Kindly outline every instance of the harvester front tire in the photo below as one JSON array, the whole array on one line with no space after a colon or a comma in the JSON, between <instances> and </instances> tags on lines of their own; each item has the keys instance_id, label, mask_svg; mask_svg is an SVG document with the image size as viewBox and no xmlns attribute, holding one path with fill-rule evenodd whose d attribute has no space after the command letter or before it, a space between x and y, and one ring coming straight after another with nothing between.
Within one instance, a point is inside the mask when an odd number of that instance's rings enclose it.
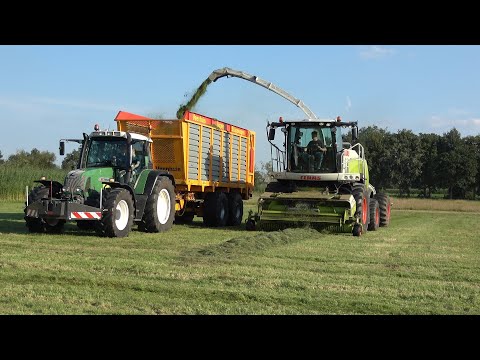
<instances>
[{"instance_id":1,"label":"harvester front tire","mask_svg":"<svg viewBox=\"0 0 480 360\"><path fill-rule=\"evenodd\" d=\"M213 193L207 193L204 202L203 217L203 221L204 225L212 227L223 227L227 224L228 214L229 209L227 196L222 192L215 192Z\"/></svg>"},{"instance_id":2,"label":"harvester front tire","mask_svg":"<svg viewBox=\"0 0 480 360\"><path fill-rule=\"evenodd\" d=\"M372 198L371 197L369 205L370 209L370 222L368 228L369 231L375 231L379 228L380 222L380 215L379 204L377 200L378 199Z\"/></svg>"},{"instance_id":3,"label":"harvester front tire","mask_svg":"<svg viewBox=\"0 0 480 360\"><path fill-rule=\"evenodd\" d=\"M122 188L116 188L107 193L104 205L104 209L108 209L103 214L102 220L97 222L95 231L100 235L110 237L127 237L133 224L134 212L133 201L130 192Z\"/></svg>"},{"instance_id":4,"label":"harvester front tire","mask_svg":"<svg viewBox=\"0 0 480 360\"><path fill-rule=\"evenodd\" d=\"M246 226L246 230L249 231L254 231L256 229L256 225L254 220L250 219L248 221L247 219Z\"/></svg>"},{"instance_id":5,"label":"harvester front tire","mask_svg":"<svg viewBox=\"0 0 480 360\"><path fill-rule=\"evenodd\" d=\"M242 223L243 215L243 201L241 195L237 192L232 192L234 193L229 193L228 198L228 216L227 225L232 226L237 226Z\"/></svg>"},{"instance_id":6,"label":"harvester front tire","mask_svg":"<svg viewBox=\"0 0 480 360\"><path fill-rule=\"evenodd\" d=\"M391 209L391 205L390 198L387 194L383 193L377 193L375 197L378 200L380 213L380 226L385 227L383 226L388 226L390 222Z\"/></svg>"},{"instance_id":7,"label":"harvester front tire","mask_svg":"<svg viewBox=\"0 0 480 360\"><path fill-rule=\"evenodd\" d=\"M355 224L353 228L353 232L352 234L357 237L361 236L363 231L362 230L362 226L359 224Z\"/></svg>"},{"instance_id":8,"label":"harvester front tire","mask_svg":"<svg viewBox=\"0 0 480 360\"><path fill-rule=\"evenodd\" d=\"M370 221L369 206L368 193L365 188L364 184L357 184L353 186L352 194L355 198L356 204L356 211L355 215L360 219L360 223L362 226L362 231L363 233L367 232Z\"/></svg>"},{"instance_id":9,"label":"harvester front tire","mask_svg":"<svg viewBox=\"0 0 480 360\"><path fill-rule=\"evenodd\" d=\"M163 232L169 230L173 225L175 217L175 189L170 179L165 176L160 176L155 184L152 192L147 201L143 218L143 226L140 226L147 232L154 233Z\"/></svg>"}]
</instances>

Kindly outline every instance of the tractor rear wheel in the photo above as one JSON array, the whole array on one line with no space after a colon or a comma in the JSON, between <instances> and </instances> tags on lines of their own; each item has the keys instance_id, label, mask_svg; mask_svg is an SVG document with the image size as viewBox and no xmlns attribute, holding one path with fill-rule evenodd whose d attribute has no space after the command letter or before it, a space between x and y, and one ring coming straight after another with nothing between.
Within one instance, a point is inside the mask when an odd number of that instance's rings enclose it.
<instances>
[{"instance_id":1,"label":"tractor rear wheel","mask_svg":"<svg viewBox=\"0 0 480 360\"><path fill-rule=\"evenodd\" d=\"M237 192L232 192L234 193L229 193L228 198L228 214L227 225L232 226L237 226L242 223L243 215L243 201L241 195Z\"/></svg>"},{"instance_id":2,"label":"tractor rear wheel","mask_svg":"<svg viewBox=\"0 0 480 360\"><path fill-rule=\"evenodd\" d=\"M227 196L222 192L214 192L212 193L207 193L204 201L203 216L203 221L204 225L214 227L224 227L227 223L229 209Z\"/></svg>"},{"instance_id":3,"label":"tractor rear wheel","mask_svg":"<svg viewBox=\"0 0 480 360\"><path fill-rule=\"evenodd\" d=\"M380 215L379 204L376 198L371 198L369 203L370 209L370 222L368 228L368 230L372 231L376 231L378 228L380 224Z\"/></svg>"},{"instance_id":4,"label":"tractor rear wheel","mask_svg":"<svg viewBox=\"0 0 480 360\"><path fill-rule=\"evenodd\" d=\"M391 205L390 198L387 194L383 193L377 193L375 197L378 200L380 213L380 226L388 226L390 222Z\"/></svg>"},{"instance_id":5,"label":"tractor rear wheel","mask_svg":"<svg viewBox=\"0 0 480 360\"><path fill-rule=\"evenodd\" d=\"M365 188L364 184L354 184L353 186L352 195L354 196L356 203L356 211L355 216L359 218L363 233L367 232L370 221L369 206L368 193Z\"/></svg>"},{"instance_id":6,"label":"tractor rear wheel","mask_svg":"<svg viewBox=\"0 0 480 360\"><path fill-rule=\"evenodd\" d=\"M145 212L142 220L143 222L141 228L147 232L156 233L169 230L173 225L175 214L175 189L170 178L164 176L160 176L155 183L153 190L147 201L145 208Z\"/></svg>"},{"instance_id":7,"label":"tractor rear wheel","mask_svg":"<svg viewBox=\"0 0 480 360\"><path fill-rule=\"evenodd\" d=\"M107 193L106 196L104 207L107 211L103 212L103 217L101 221L96 222L95 230L99 235L111 237L127 237L133 224L134 210L132 196L128 190L121 188L115 188Z\"/></svg>"}]
</instances>

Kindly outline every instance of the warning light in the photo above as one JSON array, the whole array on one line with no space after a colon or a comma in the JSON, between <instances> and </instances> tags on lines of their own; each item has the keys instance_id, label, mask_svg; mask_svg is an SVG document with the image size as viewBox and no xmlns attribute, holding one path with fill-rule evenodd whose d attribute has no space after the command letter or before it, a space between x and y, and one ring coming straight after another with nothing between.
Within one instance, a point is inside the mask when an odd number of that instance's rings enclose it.
<instances>
[{"instance_id":1,"label":"warning light","mask_svg":"<svg viewBox=\"0 0 480 360\"><path fill-rule=\"evenodd\" d=\"M94 129L95 131L99 131L100 129L99 124L95 124Z\"/></svg>"}]
</instances>

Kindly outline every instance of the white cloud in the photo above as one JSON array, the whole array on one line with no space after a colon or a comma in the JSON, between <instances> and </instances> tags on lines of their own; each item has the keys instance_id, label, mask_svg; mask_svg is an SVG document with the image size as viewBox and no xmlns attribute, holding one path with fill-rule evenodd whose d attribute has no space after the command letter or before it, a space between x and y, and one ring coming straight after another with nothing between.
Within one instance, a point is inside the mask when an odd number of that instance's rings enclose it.
<instances>
[{"instance_id":1,"label":"white cloud","mask_svg":"<svg viewBox=\"0 0 480 360\"><path fill-rule=\"evenodd\" d=\"M433 132L446 132L450 131L454 127L459 130L462 135L469 135L478 134L480 131L480 118L476 117L453 117L433 115L429 120L428 124Z\"/></svg>"},{"instance_id":2,"label":"white cloud","mask_svg":"<svg viewBox=\"0 0 480 360\"><path fill-rule=\"evenodd\" d=\"M381 58L395 54L395 50L390 48L384 47L385 46L372 45L360 51L360 57L364 59L376 59Z\"/></svg>"}]
</instances>

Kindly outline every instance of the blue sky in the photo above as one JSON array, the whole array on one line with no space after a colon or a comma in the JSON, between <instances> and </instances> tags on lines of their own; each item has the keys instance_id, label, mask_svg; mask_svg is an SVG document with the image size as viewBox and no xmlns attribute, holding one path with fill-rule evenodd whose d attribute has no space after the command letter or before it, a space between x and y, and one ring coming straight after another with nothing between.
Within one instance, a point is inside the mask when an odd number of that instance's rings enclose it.
<instances>
[{"instance_id":1,"label":"blue sky","mask_svg":"<svg viewBox=\"0 0 480 360\"><path fill-rule=\"evenodd\" d=\"M480 134L480 46L386 45L340 46L310 45L228 45L209 46L205 45L105 46L58 45L52 46L0 46L0 150L5 158L19 150L29 151L34 148L55 152L59 164L63 158L58 155L58 139L63 138L80 138L83 132L91 132L96 122L104 128L115 128L114 118L119 110L150 116L174 118L177 110L214 69L228 67L246 72L272 82L301 100L321 118L333 118L339 115L345 120L358 121L360 127L375 125L393 132L407 128L416 133L445 133L455 126L463 136ZM257 162L270 160L270 150L265 134L266 122L286 118L304 118L304 113L299 108L274 93L252 83L238 78L222 78L210 86L193 111L253 130L257 132ZM74 144L67 144L67 152L71 151Z\"/></svg>"}]
</instances>

